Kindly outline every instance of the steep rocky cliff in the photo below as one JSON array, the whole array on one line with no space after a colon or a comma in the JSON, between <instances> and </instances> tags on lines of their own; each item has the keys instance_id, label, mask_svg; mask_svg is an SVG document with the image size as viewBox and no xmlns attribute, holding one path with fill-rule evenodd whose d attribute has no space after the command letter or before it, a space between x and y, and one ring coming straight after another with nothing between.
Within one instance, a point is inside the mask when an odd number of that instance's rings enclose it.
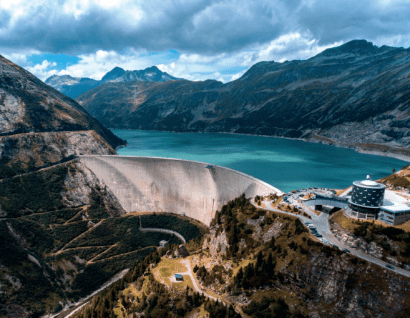
<instances>
[{"instance_id":1,"label":"steep rocky cliff","mask_svg":"<svg viewBox=\"0 0 410 318\"><path fill-rule=\"evenodd\" d=\"M152 66L143 70L126 71L120 67L116 67L112 70L104 75L101 80L96 80L88 78L77 78L67 75L54 75L46 79L45 83L53 87L62 93L72 98L75 98L89 90L102 84L110 82L124 82L131 81L154 82L163 82L171 80L176 80L176 78L165 72L160 71L156 66Z\"/></svg>"},{"instance_id":2,"label":"steep rocky cliff","mask_svg":"<svg viewBox=\"0 0 410 318\"><path fill-rule=\"evenodd\" d=\"M125 143L93 118L76 102L43 83L31 74L11 62L0 56L0 179L15 174L34 170L38 168L63 161L72 155L85 154L115 154L115 148Z\"/></svg>"},{"instance_id":3,"label":"steep rocky cliff","mask_svg":"<svg viewBox=\"0 0 410 318\"><path fill-rule=\"evenodd\" d=\"M261 62L254 65L238 80L225 84L216 81L194 82L183 80L160 83L109 83L91 90L77 98L80 104L107 127L175 131L226 132L303 138L311 141L331 143L372 151L405 153L410 141L409 127L410 123L410 50L385 46L379 47L363 40L356 40L335 48L329 49L307 60L282 62Z\"/></svg>"},{"instance_id":4,"label":"steep rocky cliff","mask_svg":"<svg viewBox=\"0 0 410 318\"><path fill-rule=\"evenodd\" d=\"M120 269L122 264L103 263L99 266L85 264L87 256L100 254L101 249L90 247L85 254L83 249L76 253L65 252L64 248L76 238L84 236L108 218L119 217L125 213L115 197L93 173L74 158L81 154L116 154L115 148L125 143L94 119L76 102L43 83L31 74L0 56L0 280L0 317L37 317L41 314L57 310L91 290L97 288ZM93 277L93 281L84 285L84 277Z\"/></svg>"}]
</instances>

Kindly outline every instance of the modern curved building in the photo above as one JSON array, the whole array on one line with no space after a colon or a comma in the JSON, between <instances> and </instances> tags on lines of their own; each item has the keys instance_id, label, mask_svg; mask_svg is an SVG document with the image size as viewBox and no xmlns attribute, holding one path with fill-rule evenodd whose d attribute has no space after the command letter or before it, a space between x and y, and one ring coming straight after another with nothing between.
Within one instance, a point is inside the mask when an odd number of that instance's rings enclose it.
<instances>
[{"instance_id":1,"label":"modern curved building","mask_svg":"<svg viewBox=\"0 0 410 318\"><path fill-rule=\"evenodd\" d=\"M384 201L385 187L384 185L371 180L369 175L366 180L360 181L354 181L353 186L351 198L349 200L350 214L356 218L377 219L377 216Z\"/></svg>"}]
</instances>

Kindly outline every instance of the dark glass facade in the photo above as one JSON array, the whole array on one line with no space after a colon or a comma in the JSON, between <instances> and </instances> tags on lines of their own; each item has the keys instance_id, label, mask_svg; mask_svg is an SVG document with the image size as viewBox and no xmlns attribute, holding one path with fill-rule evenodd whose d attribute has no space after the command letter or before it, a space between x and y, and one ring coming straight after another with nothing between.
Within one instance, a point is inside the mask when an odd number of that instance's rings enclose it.
<instances>
[{"instance_id":1,"label":"dark glass facade","mask_svg":"<svg viewBox=\"0 0 410 318\"><path fill-rule=\"evenodd\" d=\"M353 186L351 198L349 202L352 209L363 212L371 212L377 213L384 200L385 186L381 184L374 182L367 182L353 181Z\"/></svg>"}]
</instances>

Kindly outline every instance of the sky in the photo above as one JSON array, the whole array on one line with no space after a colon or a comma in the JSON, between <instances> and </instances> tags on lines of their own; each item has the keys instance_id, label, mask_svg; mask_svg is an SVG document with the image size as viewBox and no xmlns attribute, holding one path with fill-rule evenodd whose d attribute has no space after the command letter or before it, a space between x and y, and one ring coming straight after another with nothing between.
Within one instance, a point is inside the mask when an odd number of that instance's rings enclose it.
<instances>
[{"instance_id":1,"label":"sky","mask_svg":"<svg viewBox=\"0 0 410 318\"><path fill-rule=\"evenodd\" d=\"M354 39L365 39L379 46L385 45L409 48L410 44L410 1L389 0L222 0L16 0L0 0L0 54L44 80L52 75L67 75L99 79L116 66L129 70L140 70L154 65L176 77L192 80L216 79L225 82L237 79L254 64L261 61L282 61L309 58L328 48L340 45Z\"/></svg>"}]
</instances>

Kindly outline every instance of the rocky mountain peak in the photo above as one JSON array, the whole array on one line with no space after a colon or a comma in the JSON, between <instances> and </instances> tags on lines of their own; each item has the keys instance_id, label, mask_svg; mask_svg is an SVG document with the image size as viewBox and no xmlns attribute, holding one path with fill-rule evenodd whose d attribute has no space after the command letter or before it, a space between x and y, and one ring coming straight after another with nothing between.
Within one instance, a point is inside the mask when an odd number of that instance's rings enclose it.
<instances>
[{"instance_id":1,"label":"rocky mountain peak","mask_svg":"<svg viewBox=\"0 0 410 318\"><path fill-rule=\"evenodd\" d=\"M365 40L353 40L338 47L327 49L321 53L316 56L324 56L331 57L347 54L351 54L357 56L365 56L372 55L377 53L379 48L372 43Z\"/></svg>"},{"instance_id":2,"label":"rocky mountain peak","mask_svg":"<svg viewBox=\"0 0 410 318\"><path fill-rule=\"evenodd\" d=\"M126 72L125 70L119 67L116 67L109 72L105 74L101 80L103 82L107 82L118 78L125 74Z\"/></svg>"},{"instance_id":3,"label":"rocky mountain peak","mask_svg":"<svg viewBox=\"0 0 410 318\"><path fill-rule=\"evenodd\" d=\"M175 80L179 79L159 70L155 65L142 70L127 71L119 67L114 68L103 76L101 80L96 80L88 78L75 78L68 75L58 76L59 75L54 75L46 79L45 83L53 87L62 93L74 99L80 95L100 85L111 82L127 82L132 81L155 82L163 82L171 80Z\"/></svg>"}]
</instances>

